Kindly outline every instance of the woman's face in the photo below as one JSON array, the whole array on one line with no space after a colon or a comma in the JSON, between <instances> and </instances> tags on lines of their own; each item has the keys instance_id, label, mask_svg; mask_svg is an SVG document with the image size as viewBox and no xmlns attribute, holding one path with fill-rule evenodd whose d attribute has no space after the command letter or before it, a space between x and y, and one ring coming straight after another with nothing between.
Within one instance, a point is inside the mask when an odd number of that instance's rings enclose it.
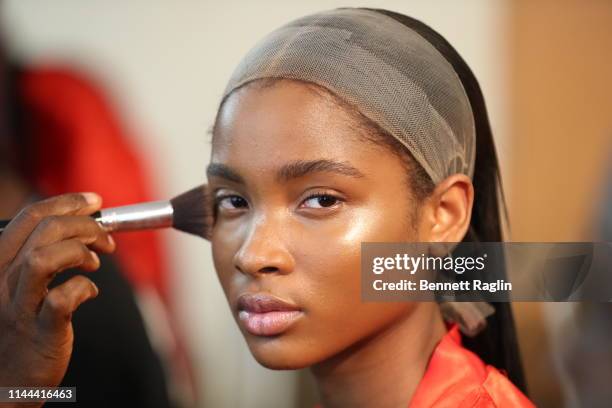
<instances>
[{"instance_id":1,"label":"woman's face","mask_svg":"<svg viewBox=\"0 0 612 408\"><path fill-rule=\"evenodd\" d=\"M324 361L359 341L381 330L410 311L413 305L406 303L362 303L360 287L360 243L370 241L419 241L409 219L416 205L406 185L406 175L401 160L386 149L363 140L353 118L327 96L306 85L289 81L281 81L266 87L249 85L233 93L224 104L216 125L209 175L209 187L217 203L217 217L211 240L215 267L233 313L253 355L264 366L277 369L296 369Z\"/></svg>"}]
</instances>

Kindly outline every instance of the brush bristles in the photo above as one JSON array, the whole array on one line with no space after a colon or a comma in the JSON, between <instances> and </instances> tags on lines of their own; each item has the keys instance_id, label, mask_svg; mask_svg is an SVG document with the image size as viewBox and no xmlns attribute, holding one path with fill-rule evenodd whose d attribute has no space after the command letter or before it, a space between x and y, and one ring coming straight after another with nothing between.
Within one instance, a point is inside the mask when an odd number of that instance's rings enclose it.
<instances>
[{"instance_id":1,"label":"brush bristles","mask_svg":"<svg viewBox=\"0 0 612 408\"><path fill-rule=\"evenodd\" d=\"M172 199L171 202L174 210L173 221L173 226L175 229L199 236L206 239L210 239L210 232L212 225L213 216L212 211L212 206L207 193L206 185L201 185L186 192Z\"/></svg>"}]
</instances>

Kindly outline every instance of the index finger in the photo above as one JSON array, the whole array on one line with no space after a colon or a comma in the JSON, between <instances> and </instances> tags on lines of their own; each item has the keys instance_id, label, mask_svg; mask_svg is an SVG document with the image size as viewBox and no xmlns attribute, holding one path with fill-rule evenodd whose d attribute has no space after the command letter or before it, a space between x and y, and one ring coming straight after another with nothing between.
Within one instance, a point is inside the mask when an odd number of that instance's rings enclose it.
<instances>
[{"instance_id":1,"label":"index finger","mask_svg":"<svg viewBox=\"0 0 612 408\"><path fill-rule=\"evenodd\" d=\"M0 238L0 266L5 265L12 261L32 232L44 217L55 215L88 215L95 212L101 207L102 201L101 197L95 193L88 192L86 193L73 193L52 197L32 204L22 209L19 213L7 226Z\"/></svg>"}]
</instances>

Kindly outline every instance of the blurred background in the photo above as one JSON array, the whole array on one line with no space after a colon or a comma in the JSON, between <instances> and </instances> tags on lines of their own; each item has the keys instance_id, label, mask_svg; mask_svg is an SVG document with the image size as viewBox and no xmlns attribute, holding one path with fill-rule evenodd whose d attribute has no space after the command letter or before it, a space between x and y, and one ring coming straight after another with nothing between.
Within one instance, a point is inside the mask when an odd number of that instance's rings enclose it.
<instances>
[{"instance_id":1,"label":"blurred background","mask_svg":"<svg viewBox=\"0 0 612 408\"><path fill-rule=\"evenodd\" d=\"M612 2L605 0L568 0L364 1L196 1L169 2L160 0L98 1L57 0L49 3L32 0L4 0L1 4L1 24L6 56L12 61L56 79L58 71L92 87L108 107L115 134L130 154L122 156L143 192L140 197L169 198L205 181L205 170L210 154L210 129L222 91L236 63L258 38L285 22L308 13L341 6L365 6L391 9L425 21L449 40L471 66L483 89L496 139L511 222L508 241L611 241L612 209L612 119ZM168 361L181 357L184 364L165 363L166 372L178 373L171 393L186 406L227 407L311 407L315 397L307 372L275 372L260 367L252 358L234 322L213 269L209 242L167 230L149 237L158 254L156 273L132 272L131 278L153 347L166 352ZM527 303L515 305L525 368L532 398L542 407L596 406L612 400L608 382L612 375L612 353L609 348L612 314L607 305L549 304ZM117 138L81 150L99 158L79 165L94 172L105 165L98 152ZM137 269L133 259L124 254L126 269ZM122 182L121 174L109 176L110 185ZM160 313L169 323L159 325ZM60 184L47 183L50 192Z\"/></svg>"}]
</instances>

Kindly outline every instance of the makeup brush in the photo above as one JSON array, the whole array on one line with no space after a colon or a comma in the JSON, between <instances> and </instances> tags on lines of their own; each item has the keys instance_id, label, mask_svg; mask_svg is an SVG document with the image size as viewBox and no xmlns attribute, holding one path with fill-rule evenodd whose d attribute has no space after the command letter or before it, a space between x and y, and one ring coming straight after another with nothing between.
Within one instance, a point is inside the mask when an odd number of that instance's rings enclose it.
<instances>
[{"instance_id":1,"label":"makeup brush","mask_svg":"<svg viewBox=\"0 0 612 408\"><path fill-rule=\"evenodd\" d=\"M205 185L200 185L169 200L142 203L103 209L91 215L105 230L111 232L118 231L141 230L172 227L181 231L208 239L212 216ZM11 220L0 220L0 235L10 221Z\"/></svg>"}]
</instances>

